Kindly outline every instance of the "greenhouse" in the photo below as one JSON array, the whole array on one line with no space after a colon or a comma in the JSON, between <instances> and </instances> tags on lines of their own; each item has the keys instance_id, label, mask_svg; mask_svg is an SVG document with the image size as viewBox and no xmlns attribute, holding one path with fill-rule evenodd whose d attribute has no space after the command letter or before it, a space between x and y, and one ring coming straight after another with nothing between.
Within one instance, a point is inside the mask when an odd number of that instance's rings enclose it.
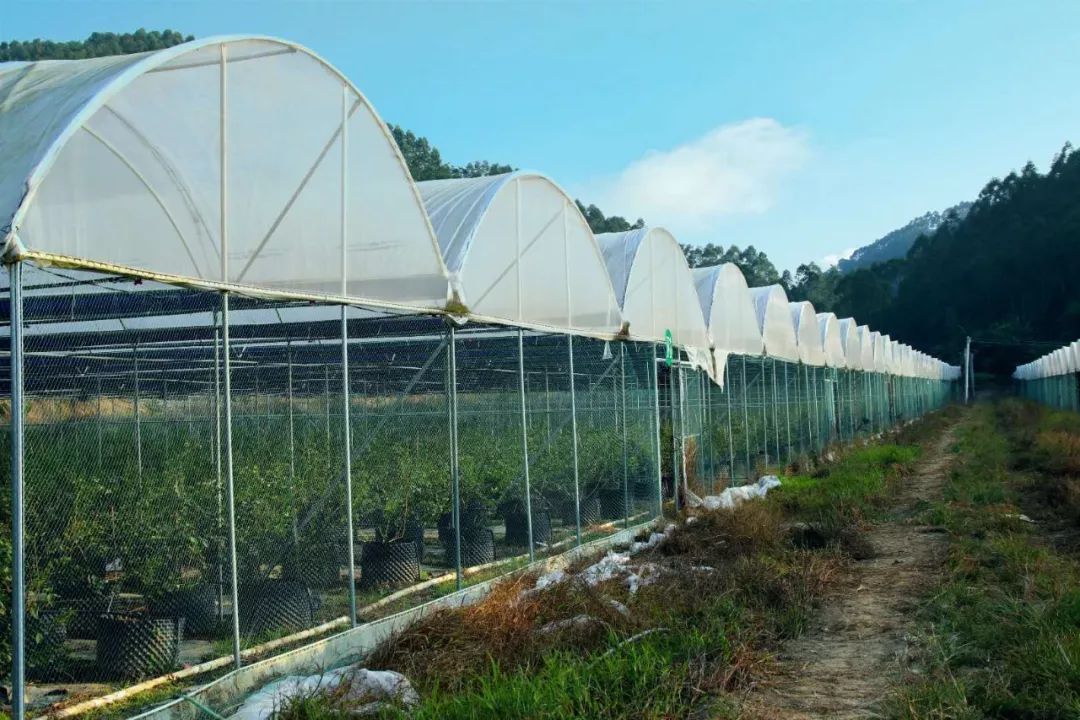
<instances>
[{"instance_id":1,"label":"greenhouse","mask_svg":"<svg viewBox=\"0 0 1080 720\"><path fill-rule=\"evenodd\" d=\"M1015 369L1013 376L1018 394L1045 405L1065 410L1080 411L1080 382L1077 377L1080 372L1080 341L1074 341Z\"/></svg>"},{"instance_id":2,"label":"greenhouse","mask_svg":"<svg viewBox=\"0 0 1080 720\"><path fill-rule=\"evenodd\" d=\"M16 719L49 707L45 689L63 685L73 698L103 704L146 681L205 689L216 677L240 684L239 667L285 673L300 647L328 662L364 648L372 625L450 598L465 603L469 591L504 572L651 524L664 506L748 480L848 437L839 418L880 390L855 376L873 370L882 388L909 377L910 415L882 409L873 432L942 404L948 384L937 361L876 367L869 330L787 299L781 286L750 289L734 264L690 270L674 236L656 227L596 238L571 198L543 174L525 173L415 183L387 127L355 85L312 52L282 40L245 36L200 40L155 53L87 60L0 64L0 215L5 261L2 372L8 389L5 480L11 487L11 613L5 616Z\"/></svg>"}]
</instances>

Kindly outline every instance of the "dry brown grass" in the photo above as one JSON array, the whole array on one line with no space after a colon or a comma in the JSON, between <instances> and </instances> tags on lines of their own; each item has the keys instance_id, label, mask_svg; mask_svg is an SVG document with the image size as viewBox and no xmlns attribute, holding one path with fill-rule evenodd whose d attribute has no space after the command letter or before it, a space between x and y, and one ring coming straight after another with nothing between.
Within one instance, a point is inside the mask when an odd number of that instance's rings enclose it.
<instances>
[{"instance_id":1,"label":"dry brown grass","mask_svg":"<svg viewBox=\"0 0 1080 720\"><path fill-rule=\"evenodd\" d=\"M452 692L466 690L495 664L504 672L538 668L554 650L586 656L622 642L638 633L679 623L693 626L702 612L725 598L760 619L740 623L724 656L698 658L691 666L702 691L728 690L744 683L767 662L766 646L776 637L796 633L833 580L842 562L838 554L791 550L780 512L769 503L751 502L734 511L700 512L693 523L681 526L659 548L639 554L634 563L652 563L664 569L657 579L631 596L621 579L590 587L574 579L531 593L537 575L524 575L501 582L484 600L473 606L436 613L408 629L378 649L369 660L368 667L395 670L406 675L421 692L435 687ZM574 625L552 632L540 632L546 625L581 616L592 618L587 624ZM568 570L574 574L596 560L592 558L577 562ZM779 627L763 620L766 615L782 616ZM615 603L620 603L630 612L623 614Z\"/></svg>"}]
</instances>

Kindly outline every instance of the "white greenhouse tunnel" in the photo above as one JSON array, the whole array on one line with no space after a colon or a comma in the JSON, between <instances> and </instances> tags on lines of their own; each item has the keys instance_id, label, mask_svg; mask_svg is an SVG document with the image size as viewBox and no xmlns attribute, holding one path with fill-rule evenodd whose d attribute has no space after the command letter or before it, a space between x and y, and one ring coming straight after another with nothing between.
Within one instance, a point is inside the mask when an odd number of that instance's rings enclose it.
<instances>
[{"instance_id":1,"label":"white greenhouse tunnel","mask_svg":"<svg viewBox=\"0 0 1080 720\"><path fill-rule=\"evenodd\" d=\"M388 128L356 86L323 59L295 43L261 36L234 36L204 39L141 55L0 65L0 134L10 141L0 146L0 220L6 258L147 277L169 283L213 289L223 287L262 297L308 299L419 313L452 311L474 320L569 334L663 342L666 333L719 383L728 354L761 355L810 364L840 366L836 346L823 346L837 332L846 368L883 369L851 319L821 323L811 307L790 306L781 286L750 289L734 264L690 270L674 236L658 227L596 239L571 198L551 179L536 173L414 183ZM907 372L932 372L909 361L899 365Z\"/></svg>"},{"instance_id":2,"label":"white greenhouse tunnel","mask_svg":"<svg viewBox=\"0 0 1080 720\"><path fill-rule=\"evenodd\" d=\"M800 361L804 364L817 367L824 366L826 361L821 332L816 312L812 304L807 301L790 302L790 310L797 341Z\"/></svg>"},{"instance_id":3,"label":"white greenhouse tunnel","mask_svg":"<svg viewBox=\"0 0 1080 720\"><path fill-rule=\"evenodd\" d=\"M846 368L855 370L863 368L862 363L861 344L859 338L857 321L852 318L839 319L839 325L842 345L844 350Z\"/></svg>"},{"instance_id":4,"label":"white greenhouse tunnel","mask_svg":"<svg viewBox=\"0 0 1080 720\"><path fill-rule=\"evenodd\" d=\"M792 362L799 362L800 355L790 307L785 291L779 284L750 288L759 328L763 339L765 355L771 357Z\"/></svg>"},{"instance_id":5,"label":"white greenhouse tunnel","mask_svg":"<svg viewBox=\"0 0 1080 720\"><path fill-rule=\"evenodd\" d=\"M601 234L597 238L624 321L628 324L629 338L664 343L667 331L671 333L674 343L686 351L692 364L705 370L715 379L718 375L713 366L706 323L695 288L694 280L682 249L671 233L662 228L642 228L624 232Z\"/></svg>"},{"instance_id":6,"label":"white greenhouse tunnel","mask_svg":"<svg viewBox=\"0 0 1080 720\"><path fill-rule=\"evenodd\" d=\"M817 313L817 319L826 367L837 368L846 368L846 357L840 329L840 323L834 312Z\"/></svg>"},{"instance_id":7,"label":"white greenhouse tunnel","mask_svg":"<svg viewBox=\"0 0 1080 720\"><path fill-rule=\"evenodd\" d=\"M730 354L760 356L764 347L752 296L742 273L732 262L719 265L695 268L692 272L713 353L715 366L721 373Z\"/></svg>"},{"instance_id":8,"label":"white greenhouse tunnel","mask_svg":"<svg viewBox=\"0 0 1080 720\"><path fill-rule=\"evenodd\" d=\"M446 264L455 293L474 318L535 328L611 339L620 333L624 321L597 242L573 200L547 177L534 173L513 173L488 177L426 181L417 184Z\"/></svg>"},{"instance_id":9,"label":"white greenhouse tunnel","mask_svg":"<svg viewBox=\"0 0 1080 720\"><path fill-rule=\"evenodd\" d=\"M366 99L346 78L312 53L295 44L258 36L195 41L154 53L87 60L5 64L0 69L0 95L6 95L0 133L6 140L0 162L0 227L10 227L4 239L7 255L74 258L194 281L222 282L286 293L360 297L368 301L440 309L447 300L446 272L420 200L390 133Z\"/></svg>"}]
</instances>

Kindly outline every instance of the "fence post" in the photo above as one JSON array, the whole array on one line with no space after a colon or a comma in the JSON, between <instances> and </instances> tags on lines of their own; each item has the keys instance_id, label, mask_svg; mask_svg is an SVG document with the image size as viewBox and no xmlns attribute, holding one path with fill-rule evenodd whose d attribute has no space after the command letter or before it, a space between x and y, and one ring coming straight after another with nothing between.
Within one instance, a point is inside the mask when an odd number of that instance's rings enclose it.
<instances>
[{"instance_id":1,"label":"fence post","mask_svg":"<svg viewBox=\"0 0 1080 720\"><path fill-rule=\"evenodd\" d=\"M620 391L621 405L622 445L623 484L624 494L624 527L629 529L629 520L631 500L629 484L628 459L627 455L628 449L628 441L626 387L625 352L625 342L620 342ZM618 408L616 414L618 415Z\"/></svg>"},{"instance_id":2,"label":"fence post","mask_svg":"<svg viewBox=\"0 0 1080 720\"><path fill-rule=\"evenodd\" d=\"M741 356L742 363L741 367L742 383L741 387L742 391L741 395L744 421L743 432L745 443L745 454L746 462L745 466L747 483L749 481L752 469L750 457L750 437L748 399L749 394L748 392L746 370L746 355Z\"/></svg>"},{"instance_id":3,"label":"fence post","mask_svg":"<svg viewBox=\"0 0 1080 720\"><path fill-rule=\"evenodd\" d=\"M224 400L224 429L226 496L229 559L230 563L230 592L232 607L232 639L234 662L236 668L241 667L240 642L240 611L238 599L238 581L233 449L232 436L231 352L230 341L229 296L228 292L222 292L222 324Z\"/></svg>"},{"instance_id":4,"label":"fence post","mask_svg":"<svg viewBox=\"0 0 1080 720\"><path fill-rule=\"evenodd\" d=\"M787 459L790 461L792 454L791 423L790 418L790 394L788 368L788 363L784 362L784 366L785 412L787 447Z\"/></svg>"},{"instance_id":5,"label":"fence post","mask_svg":"<svg viewBox=\"0 0 1080 720\"><path fill-rule=\"evenodd\" d=\"M12 586L11 609L12 630L11 643L11 677L12 689L11 704L12 720L22 720L25 716L25 658L24 493L24 344L22 277L22 263L14 262L9 267L11 394L11 414L10 463L12 518Z\"/></svg>"},{"instance_id":6,"label":"fence post","mask_svg":"<svg viewBox=\"0 0 1080 720\"><path fill-rule=\"evenodd\" d=\"M461 552L460 474L459 469L458 438L457 387L456 341L456 327L450 322L449 333L447 375L448 407L450 434L450 457L452 506L451 513L454 531L454 553L456 589L461 590L463 578Z\"/></svg>"},{"instance_id":7,"label":"fence post","mask_svg":"<svg viewBox=\"0 0 1080 720\"><path fill-rule=\"evenodd\" d=\"M662 441L659 390L658 376L659 377L656 347L655 345L650 348L649 360L651 367L653 389L656 450L656 467L657 517L663 517L662 473Z\"/></svg>"},{"instance_id":8,"label":"fence post","mask_svg":"<svg viewBox=\"0 0 1080 720\"><path fill-rule=\"evenodd\" d=\"M351 468L351 441L349 363L347 315L347 306L341 305L341 350L342 372L342 415L343 429L342 434L344 461L345 498L346 508L345 517L347 525L346 533L349 589L350 619L350 627L356 627L357 621L355 557Z\"/></svg>"},{"instance_id":9,"label":"fence post","mask_svg":"<svg viewBox=\"0 0 1080 720\"><path fill-rule=\"evenodd\" d=\"M731 421L731 393L730 370L730 356L725 359L725 383L724 392L727 408L726 417L728 441L728 456L730 477L730 481L734 484L735 478L734 447L733 446L733 433Z\"/></svg>"},{"instance_id":10,"label":"fence post","mask_svg":"<svg viewBox=\"0 0 1080 720\"><path fill-rule=\"evenodd\" d=\"M524 475L525 510L526 518L529 558L530 562L535 561L534 535L531 502L531 494L527 418L526 395L524 372L523 330L519 328L517 333L520 406L522 437L522 451Z\"/></svg>"},{"instance_id":11,"label":"fence post","mask_svg":"<svg viewBox=\"0 0 1080 720\"><path fill-rule=\"evenodd\" d=\"M575 501L576 540L579 547L582 542L581 519L581 502L579 480L579 457L576 400L573 336L568 334L569 377L570 387L572 440L573 472Z\"/></svg>"}]
</instances>

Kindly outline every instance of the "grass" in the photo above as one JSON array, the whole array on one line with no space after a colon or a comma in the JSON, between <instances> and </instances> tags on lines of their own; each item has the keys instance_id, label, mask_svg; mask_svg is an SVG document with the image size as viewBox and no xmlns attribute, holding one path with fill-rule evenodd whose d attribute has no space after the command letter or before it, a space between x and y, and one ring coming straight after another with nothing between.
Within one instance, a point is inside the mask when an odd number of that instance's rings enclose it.
<instances>
[{"instance_id":1,"label":"grass","mask_svg":"<svg viewBox=\"0 0 1080 720\"><path fill-rule=\"evenodd\" d=\"M377 650L365 663L369 668L398 670L408 677L424 700L407 718L644 718L737 717L739 693L770 670L770 653L785 639L800 635L846 561L847 538L856 536L861 526L884 511L890 491L908 474L919 454L918 446L886 444L853 448L815 476L794 476L764 501L751 502L734 511L701 512L694 523L681 525L666 543L635 558L635 562L652 563L667 570L632 596L619 580L592 587L569 581L529 593L536 576L520 577L499 585L483 602L470 607L440 612L413 626ZM319 720L345 717L350 708L314 697L287 705L280 715L287 720ZM790 528L799 524L823 528L824 541L812 547L798 547ZM554 629L553 623L582 616L591 620ZM385 717L406 717L406 712L388 707Z\"/></svg>"},{"instance_id":2,"label":"grass","mask_svg":"<svg viewBox=\"0 0 1080 720\"><path fill-rule=\"evenodd\" d=\"M1056 474L1070 466L1080 424L1073 418L1056 418L1030 405L1013 402L975 408L958 430L955 459L943 501L927 509L924 520L944 526L949 536L947 575L922 612L928 627L922 650L925 670L921 678L910 678L890 704L893 717L909 719L1028 718L1033 719L1080 718L1080 567L1075 554L1061 551L1044 537L1042 513L1034 524L1021 518L1044 488L1071 481ZM1069 432L1068 443L1045 442L1046 433ZM1017 471L1018 467L1038 472L1034 477Z\"/></svg>"}]
</instances>

